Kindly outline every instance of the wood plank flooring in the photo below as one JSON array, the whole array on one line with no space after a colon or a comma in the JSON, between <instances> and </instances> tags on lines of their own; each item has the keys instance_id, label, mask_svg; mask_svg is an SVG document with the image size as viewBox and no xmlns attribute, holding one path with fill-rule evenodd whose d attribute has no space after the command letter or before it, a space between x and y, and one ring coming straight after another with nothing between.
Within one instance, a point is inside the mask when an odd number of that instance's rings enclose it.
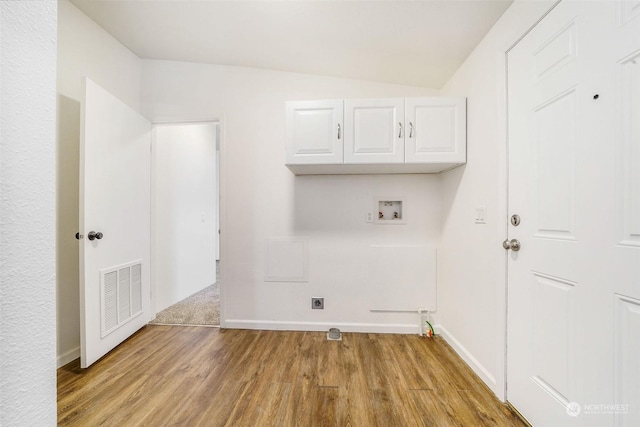
<instances>
[{"instance_id":1,"label":"wood plank flooring","mask_svg":"<svg viewBox=\"0 0 640 427\"><path fill-rule=\"evenodd\" d=\"M525 425L499 401L442 339L428 339L410 335L344 333L342 341L326 341L326 333L234 330L222 330L215 328L168 326L147 326L87 370L81 370L77 361L58 369L58 422L60 426L383 426L519 426Z\"/></svg>"}]
</instances>

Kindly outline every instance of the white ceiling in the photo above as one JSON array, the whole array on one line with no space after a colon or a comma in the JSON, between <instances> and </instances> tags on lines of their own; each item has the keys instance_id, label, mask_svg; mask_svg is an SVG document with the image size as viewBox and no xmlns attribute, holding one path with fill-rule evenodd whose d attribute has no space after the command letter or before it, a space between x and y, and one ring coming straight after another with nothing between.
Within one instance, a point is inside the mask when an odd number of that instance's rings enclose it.
<instances>
[{"instance_id":1,"label":"white ceiling","mask_svg":"<svg viewBox=\"0 0 640 427\"><path fill-rule=\"evenodd\" d=\"M507 8L513 0L315 1L262 1L178 0L168 1L144 0L71 0L75 5L141 58L162 59L243 66L369 80L435 88L441 88Z\"/></svg>"}]
</instances>

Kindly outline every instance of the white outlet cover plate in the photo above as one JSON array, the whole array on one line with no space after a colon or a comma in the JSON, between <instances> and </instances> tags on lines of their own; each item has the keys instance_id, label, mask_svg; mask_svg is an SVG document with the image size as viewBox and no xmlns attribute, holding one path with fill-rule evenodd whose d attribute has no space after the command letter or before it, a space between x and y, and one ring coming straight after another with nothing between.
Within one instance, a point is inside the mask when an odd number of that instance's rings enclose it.
<instances>
[{"instance_id":1,"label":"white outlet cover plate","mask_svg":"<svg viewBox=\"0 0 640 427\"><path fill-rule=\"evenodd\" d=\"M480 224L485 224L486 222L486 207L484 206L480 206L475 208L475 223Z\"/></svg>"}]
</instances>

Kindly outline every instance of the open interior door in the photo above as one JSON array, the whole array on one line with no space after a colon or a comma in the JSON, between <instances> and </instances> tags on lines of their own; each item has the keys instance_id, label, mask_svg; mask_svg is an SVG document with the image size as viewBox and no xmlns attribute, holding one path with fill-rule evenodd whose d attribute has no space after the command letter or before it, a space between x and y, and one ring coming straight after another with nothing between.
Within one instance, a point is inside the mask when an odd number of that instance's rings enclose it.
<instances>
[{"instance_id":1,"label":"open interior door","mask_svg":"<svg viewBox=\"0 0 640 427\"><path fill-rule=\"evenodd\" d=\"M87 78L81 121L80 166L80 231L80 284L81 348L81 368L88 367L150 321L150 159L151 125L147 120L94 82Z\"/></svg>"}]
</instances>

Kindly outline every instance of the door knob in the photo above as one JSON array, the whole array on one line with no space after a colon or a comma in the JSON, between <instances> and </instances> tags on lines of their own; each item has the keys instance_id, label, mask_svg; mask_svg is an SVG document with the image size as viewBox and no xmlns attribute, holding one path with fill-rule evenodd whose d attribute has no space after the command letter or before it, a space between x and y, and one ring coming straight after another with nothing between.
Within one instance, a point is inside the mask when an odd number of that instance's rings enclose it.
<instances>
[{"instance_id":1,"label":"door knob","mask_svg":"<svg viewBox=\"0 0 640 427\"><path fill-rule=\"evenodd\" d=\"M509 250L510 249L516 252L520 250L521 246L519 240L515 239L506 239L503 243L502 245L505 250Z\"/></svg>"},{"instance_id":2,"label":"door knob","mask_svg":"<svg viewBox=\"0 0 640 427\"><path fill-rule=\"evenodd\" d=\"M90 231L87 236L89 240L94 241L92 240L97 239L99 240L103 238L103 233L100 232Z\"/></svg>"}]
</instances>

